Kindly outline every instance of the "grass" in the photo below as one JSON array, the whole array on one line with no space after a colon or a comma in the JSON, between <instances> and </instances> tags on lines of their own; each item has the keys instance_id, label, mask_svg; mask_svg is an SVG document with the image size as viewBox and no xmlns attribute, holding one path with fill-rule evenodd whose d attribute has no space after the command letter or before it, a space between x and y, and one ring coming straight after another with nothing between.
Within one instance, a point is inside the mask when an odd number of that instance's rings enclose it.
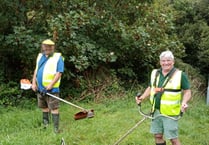
<instances>
[{"instance_id":1,"label":"grass","mask_svg":"<svg viewBox=\"0 0 209 145\"><path fill-rule=\"evenodd\" d=\"M21 108L14 108L16 107L5 108L1 107L0 110L1 117L0 118L0 145L59 145L62 137L64 138L67 145L111 145L129 129L137 123L142 118L137 111L137 108L134 102L133 98L128 98L127 98L103 101L105 102L98 104L91 103L85 104L78 103L81 105L86 107L95 109L95 117L91 119L86 119L75 121L73 118L73 114L79 111L66 104L61 104L60 113L61 111L61 119L60 126L63 132L59 134L54 134L52 125L44 131L41 126L41 113L34 103L31 107ZM182 145L209 145L209 139L208 135L209 131L209 106L205 105L204 101L200 100L191 102L189 110L179 122L179 132ZM150 120L146 120L131 134L122 141L121 145L154 145L153 135L149 133ZM170 145L168 140L168 145Z\"/></svg>"}]
</instances>

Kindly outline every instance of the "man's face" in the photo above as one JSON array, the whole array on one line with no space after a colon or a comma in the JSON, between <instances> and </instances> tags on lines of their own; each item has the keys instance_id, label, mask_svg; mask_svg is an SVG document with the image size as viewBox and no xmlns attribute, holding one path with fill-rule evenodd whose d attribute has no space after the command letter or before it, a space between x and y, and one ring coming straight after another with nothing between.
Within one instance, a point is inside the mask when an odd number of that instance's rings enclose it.
<instances>
[{"instance_id":1,"label":"man's face","mask_svg":"<svg viewBox=\"0 0 209 145\"><path fill-rule=\"evenodd\" d=\"M174 64L174 60L172 58L164 57L162 59L161 57L160 64L163 71L169 71L173 68Z\"/></svg>"},{"instance_id":2,"label":"man's face","mask_svg":"<svg viewBox=\"0 0 209 145\"><path fill-rule=\"evenodd\" d=\"M43 51L45 55L49 55L54 52L54 46L52 45L48 45L42 44L42 51Z\"/></svg>"}]
</instances>

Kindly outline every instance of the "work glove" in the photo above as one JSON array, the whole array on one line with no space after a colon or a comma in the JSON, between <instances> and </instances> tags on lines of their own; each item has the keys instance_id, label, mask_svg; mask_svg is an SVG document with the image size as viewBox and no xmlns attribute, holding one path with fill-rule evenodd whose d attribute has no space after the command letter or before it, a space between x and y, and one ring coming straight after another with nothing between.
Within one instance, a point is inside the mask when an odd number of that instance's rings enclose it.
<instances>
[{"instance_id":1,"label":"work glove","mask_svg":"<svg viewBox=\"0 0 209 145\"><path fill-rule=\"evenodd\" d=\"M141 93L137 93L136 97L135 98L137 104L140 105L141 105L141 103L142 99L140 99L141 95Z\"/></svg>"},{"instance_id":2,"label":"work glove","mask_svg":"<svg viewBox=\"0 0 209 145\"><path fill-rule=\"evenodd\" d=\"M44 89L40 91L39 90L39 94L42 96L46 96L47 91L48 90Z\"/></svg>"}]
</instances>

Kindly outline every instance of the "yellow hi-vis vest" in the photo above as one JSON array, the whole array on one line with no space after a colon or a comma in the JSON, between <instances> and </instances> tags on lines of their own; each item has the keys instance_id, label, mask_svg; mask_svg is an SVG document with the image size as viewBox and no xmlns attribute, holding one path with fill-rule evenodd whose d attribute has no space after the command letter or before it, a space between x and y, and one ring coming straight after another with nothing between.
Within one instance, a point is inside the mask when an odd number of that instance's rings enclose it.
<instances>
[{"instance_id":1,"label":"yellow hi-vis vest","mask_svg":"<svg viewBox=\"0 0 209 145\"><path fill-rule=\"evenodd\" d=\"M176 116L180 114L180 106L182 97L181 86L181 81L182 71L178 70L176 70L173 75L168 82L164 88L164 92L161 97L160 108L161 115L162 114L172 116ZM153 107L153 111L154 109L155 104L155 100L154 96L156 92L155 93L155 88L158 86L155 86L155 78L156 80L156 84L160 83L159 82L160 75L157 76L157 78L156 78L156 74L158 70L156 69L154 69L151 74L151 86L150 101ZM165 81L164 84L166 81L165 79Z\"/></svg>"},{"instance_id":2,"label":"yellow hi-vis vest","mask_svg":"<svg viewBox=\"0 0 209 145\"><path fill-rule=\"evenodd\" d=\"M42 80L42 84L45 88L46 87L52 82L54 78L56 73L57 73L57 64L60 58L61 54L62 53L54 53L53 55L49 57L44 67ZM40 60L43 55L44 54L40 53L39 54L36 61L36 73L38 69L38 65ZM60 79L54 84L53 88L58 88L60 85Z\"/></svg>"}]
</instances>

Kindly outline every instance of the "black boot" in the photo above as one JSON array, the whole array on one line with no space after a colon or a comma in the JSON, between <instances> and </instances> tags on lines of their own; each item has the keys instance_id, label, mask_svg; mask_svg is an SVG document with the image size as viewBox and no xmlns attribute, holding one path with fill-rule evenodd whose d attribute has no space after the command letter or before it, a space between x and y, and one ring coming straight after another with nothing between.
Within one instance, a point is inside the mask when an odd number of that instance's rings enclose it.
<instances>
[{"instance_id":1,"label":"black boot","mask_svg":"<svg viewBox=\"0 0 209 145\"><path fill-rule=\"evenodd\" d=\"M166 142L162 143L156 143L156 145L166 145Z\"/></svg>"},{"instance_id":2,"label":"black boot","mask_svg":"<svg viewBox=\"0 0 209 145\"><path fill-rule=\"evenodd\" d=\"M59 114L52 114L52 117L54 125L54 131L55 133L59 133Z\"/></svg>"},{"instance_id":3,"label":"black boot","mask_svg":"<svg viewBox=\"0 0 209 145\"><path fill-rule=\"evenodd\" d=\"M46 129L49 124L49 112L43 112L43 121L44 129Z\"/></svg>"}]
</instances>

